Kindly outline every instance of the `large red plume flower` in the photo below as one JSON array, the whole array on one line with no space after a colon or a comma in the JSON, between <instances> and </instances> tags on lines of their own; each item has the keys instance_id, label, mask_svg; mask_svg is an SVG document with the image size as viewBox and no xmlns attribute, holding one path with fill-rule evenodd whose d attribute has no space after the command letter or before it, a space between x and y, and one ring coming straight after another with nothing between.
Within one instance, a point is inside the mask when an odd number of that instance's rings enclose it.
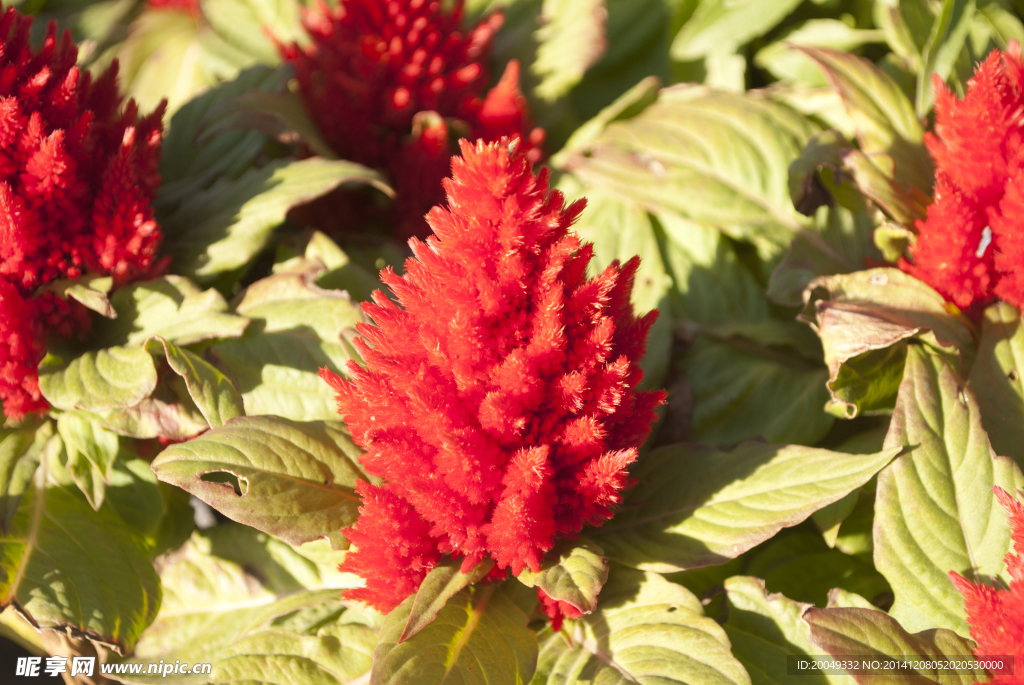
<instances>
[{"instance_id":1,"label":"large red plume flower","mask_svg":"<svg viewBox=\"0 0 1024 685\"><path fill-rule=\"evenodd\" d=\"M974 583L954 572L950 572L951 580L964 597L965 606L972 637L978 644L974 652L976 656L1012 656L1015 669L1013 674L996 675L990 682L995 685L1024 685L1024 588L1024 519L1024 505L1001 488L995 486L994 491L1000 503L1009 513L1014 551L1006 555L1005 561L1010 578L1009 589L998 589L988 585Z\"/></svg>"},{"instance_id":2,"label":"large red plume flower","mask_svg":"<svg viewBox=\"0 0 1024 685\"><path fill-rule=\"evenodd\" d=\"M484 95L489 76L485 65L494 34L503 21L496 13L469 30L462 30L463 0L446 3L436 0L342 0L334 10L321 3L305 14L304 25L312 41L305 49L295 45L280 46L283 57L295 65L297 79L307 108L327 140L339 156L387 172L398 194L394 214L400 234L426 236L430 231L423 217L429 209L445 200L441 182L447 174L451 155L450 134L492 141L504 136L521 138L521 145L533 161L539 160L543 131L529 127L526 100L518 90L519 66L511 61L498 84Z\"/></svg>"},{"instance_id":3,"label":"large red plume flower","mask_svg":"<svg viewBox=\"0 0 1024 685\"><path fill-rule=\"evenodd\" d=\"M162 128L162 108L141 120L133 101L120 110L116 64L94 80L76 66L77 50L68 31L58 40L55 23L49 26L40 50L32 50L29 34L31 21L11 7L0 17L0 394L5 415L14 418L48 409L38 387L37 366L43 355L48 334L66 337L84 332L89 327L89 313L76 303L63 300L43 287L57 279L73 279L90 274L113 276L115 287L152 274L160 267L155 258L162 237L150 206L159 181L157 170Z\"/></svg>"},{"instance_id":4,"label":"large red plume flower","mask_svg":"<svg viewBox=\"0 0 1024 685\"><path fill-rule=\"evenodd\" d=\"M449 203L434 208L426 219L435 232L423 242L413 237L405 277L384 269L380 276L397 297L397 304L378 290L364 308L376 326L360 324L357 344L366 366L349 362L350 381L323 369L320 374L337 392L338 408L357 442L367 450L361 460L368 473L384 480L382 485L359 483L363 503L357 527L343 532L357 549L349 554L341 568L366 578L366 586L346 594L388 612L415 590L444 553L462 558L465 571L489 556L500 569L537 569L557 538L574 538L584 525L598 525L609 518L629 480L627 469L649 432L663 392L637 391L647 334L658 312L635 318L629 299L639 259L610 266L589 281L584 274L594 251L568 229L583 209L583 201L565 207L562 194L548 189L548 170L534 176L529 159L506 139L497 143L462 143L462 157L452 158L452 177L444 181Z\"/></svg>"},{"instance_id":5,"label":"large red plume flower","mask_svg":"<svg viewBox=\"0 0 1024 685\"><path fill-rule=\"evenodd\" d=\"M912 262L902 261L900 267L929 284L963 310L998 297L1017 306L1024 305L1024 179L1024 69L1020 46L1013 42L1006 52L995 51L979 66L961 101L936 77L936 134L926 134L926 145L936 164L935 200L925 221L918 221L918 241L912 249Z\"/></svg>"}]
</instances>

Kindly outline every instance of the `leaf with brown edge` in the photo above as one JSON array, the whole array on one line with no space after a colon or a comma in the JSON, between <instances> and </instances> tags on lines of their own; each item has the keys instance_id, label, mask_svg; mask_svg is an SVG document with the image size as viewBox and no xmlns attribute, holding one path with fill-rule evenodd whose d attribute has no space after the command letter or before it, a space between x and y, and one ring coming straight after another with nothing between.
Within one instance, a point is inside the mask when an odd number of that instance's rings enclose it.
<instances>
[{"instance_id":1,"label":"leaf with brown edge","mask_svg":"<svg viewBox=\"0 0 1024 685\"><path fill-rule=\"evenodd\" d=\"M904 629L897 620L881 611L862 608L810 608L803 615L803 620L810 626L810 643L837 659L849 656L886 658L896 656L919 657L921 661L972 660L975 643L947 629L932 629L913 634ZM897 672L855 676L859 685L904 685L908 682L923 685L972 685L988 680L987 674L981 669L959 672L948 669L927 670L920 668Z\"/></svg>"},{"instance_id":2,"label":"leaf with brown edge","mask_svg":"<svg viewBox=\"0 0 1024 685\"><path fill-rule=\"evenodd\" d=\"M353 525L357 519L360 500L354 490L356 481L363 476L357 464L359 452L339 422L298 422L275 416L246 416L237 418L190 441L170 446L153 461L152 466L159 479L186 490L230 518L278 537L295 546L325 537L334 549L344 549L348 545L340 531Z\"/></svg>"},{"instance_id":3,"label":"leaf with brown edge","mask_svg":"<svg viewBox=\"0 0 1024 685\"><path fill-rule=\"evenodd\" d=\"M433 622L449 600L463 589L476 583L485 577L494 566L494 562L489 558L478 564L468 573L461 572L461 560L447 558L431 570L421 584L415 595L406 624L398 642L403 642L411 638Z\"/></svg>"},{"instance_id":4,"label":"leaf with brown edge","mask_svg":"<svg viewBox=\"0 0 1024 685\"><path fill-rule=\"evenodd\" d=\"M156 336L147 341L146 347L152 352L163 352L171 369L183 379L191 397L211 428L219 428L232 418L244 415L243 401L237 390L227 377L199 356L160 337Z\"/></svg>"},{"instance_id":5,"label":"leaf with brown edge","mask_svg":"<svg viewBox=\"0 0 1024 685\"><path fill-rule=\"evenodd\" d=\"M563 541L547 554L540 571L535 573L527 568L518 576L518 580L529 587L540 587L550 598L570 604L583 614L589 614L596 608L600 591L607 581L609 565L602 549L590 539L581 538L571 541Z\"/></svg>"},{"instance_id":6,"label":"leaf with brown edge","mask_svg":"<svg viewBox=\"0 0 1024 685\"><path fill-rule=\"evenodd\" d=\"M829 374L828 386L834 401L850 419L862 410L861 398L869 395L874 403L881 403L880 397L892 394L884 389L863 387L863 374L847 379L842 376L843 367L856 358L875 353L859 362L874 367L867 381L871 385L885 381L895 390L894 376L898 383L901 368L888 369L888 363L900 365L903 355L877 352L919 335L931 333L930 340L940 347L954 350L962 356L965 366L971 362L974 346L974 333L971 323L928 285L895 268L877 268L853 273L819 277L811 281L804 293L805 307L799 318L810 324L821 338Z\"/></svg>"}]
</instances>

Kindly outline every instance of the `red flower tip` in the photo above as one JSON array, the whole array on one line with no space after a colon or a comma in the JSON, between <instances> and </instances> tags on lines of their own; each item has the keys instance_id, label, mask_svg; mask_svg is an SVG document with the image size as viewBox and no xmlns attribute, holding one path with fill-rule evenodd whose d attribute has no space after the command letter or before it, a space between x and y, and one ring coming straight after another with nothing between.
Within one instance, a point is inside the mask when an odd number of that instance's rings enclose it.
<instances>
[{"instance_id":1,"label":"red flower tip","mask_svg":"<svg viewBox=\"0 0 1024 685\"><path fill-rule=\"evenodd\" d=\"M569 603L551 598L538 586L537 591L538 599L541 601L543 610L551 622L552 630L556 632L560 632L564 619L574 619L582 617L582 613L576 607Z\"/></svg>"},{"instance_id":2,"label":"red flower tip","mask_svg":"<svg viewBox=\"0 0 1024 685\"><path fill-rule=\"evenodd\" d=\"M1005 560L1011 579L1009 589L998 589L988 585L973 582L954 572L948 573L953 584L963 596L972 638L979 644L974 651L976 656L1012 656L1015 664L1024 664L1024 565L1021 560L1021 555L1024 551L1024 505L1001 488L995 487L994 491L999 502L1009 513L1014 551L1007 554ZM1000 685L1024 685L1024 675L1019 670L1015 675L996 675L991 682Z\"/></svg>"},{"instance_id":3,"label":"red flower tip","mask_svg":"<svg viewBox=\"0 0 1024 685\"><path fill-rule=\"evenodd\" d=\"M445 198L440 182L447 175L453 151L449 144L449 129L490 141L505 137L521 137L532 161L539 160L544 131L529 126L526 100L518 90L519 65L511 61L498 85L485 95L488 74L485 66L494 36L504 19L495 13L467 31L462 31L463 0L445 4L438 0L342 0L336 10L319 3L304 15L304 25L312 40L309 46L279 45L282 56L293 63L305 104L330 145L340 156L388 172L397 194L393 217L403 235L426 236L430 231L422 216ZM349 218L371 210L346 208L313 212L312 222L327 221L326 213ZM349 195L333 195L331 203L355 201Z\"/></svg>"},{"instance_id":4,"label":"red flower tip","mask_svg":"<svg viewBox=\"0 0 1024 685\"><path fill-rule=\"evenodd\" d=\"M367 449L361 460L367 472L384 480L379 488L364 487L374 498L366 501L355 529L347 532L357 549L347 557L342 569L363 575L366 587L349 595L387 612L412 592L443 553L464 558L465 569L490 556L500 569L536 571L558 537L576 537L583 525L598 525L610 517L629 481L627 469L649 432L664 393L637 391L647 332L656 314L636 318L628 299L637 262L613 265L589 281L585 272L593 250L568 229L585 206L582 201L566 207L561 193L549 190L547 169L536 175L521 147L505 139L496 143L462 143L462 157L453 157L447 207L435 207L427 216L435 235L409 241L415 256L407 261L404 277L385 269L380 276L396 296L397 304L378 292L363 308L376 325L361 325L356 343L366 366L349 365L350 380L324 371L355 441Z\"/></svg>"},{"instance_id":5,"label":"red flower tip","mask_svg":"<svg viewBox=\"0 0 1024 685\"><path fill-rule=\"evenodd\" d=\"M150 204L159 183L157 167L160 152L163 107L141 119L133 101L119 111L122 100L116 87L117 62L95 80L76 67L77 51L67 30L58 41L56 23L50 23L39 51L30 47L30 20L11 7L0 18L0 284L0 395L6 416L17 420L27 413L45 411L48 405L38 392L37 366L45 351L46 335L68 337L85 332L91 323L86 309L38 290L52 281L92 274L113 276L115 287L136 279L153 276L167 264L156 257L162 237Z\"/></svg>"},{"instance_id":6,"label":"red flower tip","mask_svg":"<svg viewBox=\"0 0 1024 685\"><path fill-rule=\"evenodd\" d=\"M935 201L929 208L927 220L917 222L918 239L911 251L913 261L901 260L900 267L924 281L962 309L983 305L996 296L1019 307L1024 305L1024 235L1021 212L1024 208L1024 120L1019 116L1024 103L1024 66L1019 45L1013 42L1005 52L994 51L978 67L963 100L958 99L939 78L934 79L936 94L936 132L926 134L925 143L936 164Z\"/></svg>"},{"instance_id":7,"label":"red flower tip","mask_svg":"<svg viewBox=\"0 0 1024 685\"><path fill-rule=\"evenodd\" d=\"M153 10L183 11L188 13L193 17L199 17L201 13L200 0L147 0L148 7Z\"/></svg>"}]
</instances>

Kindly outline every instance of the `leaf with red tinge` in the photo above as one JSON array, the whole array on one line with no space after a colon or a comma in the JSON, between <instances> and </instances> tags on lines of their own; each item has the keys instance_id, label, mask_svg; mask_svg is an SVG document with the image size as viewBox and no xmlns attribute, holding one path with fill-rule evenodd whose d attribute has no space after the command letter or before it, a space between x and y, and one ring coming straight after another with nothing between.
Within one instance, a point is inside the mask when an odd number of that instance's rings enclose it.
<instances>
[{"instance_id":1,"label":"leaf with red tinge","mask_svg":"<svg viewBox=\"0 0 1024 685\"><path fill-rule=\"evenodd\" d=\"M599 546L585 538L569 541L563 541L547 554L540 571L535 573L527 568L518 576L518 580L529 587L538 587L552 599L570 604L583 614L589 614L596 608L599 594L608 577L608 560Z\"/></svg>"},{"instance_id":2,"label":"leaf with red tinge","mask_svg":"<svg viewBox=\"0 0 1024 685\"><path fill-rule=\"evenodd\" d=\"M939 661L973 659L974 642L945 629L929 630L910 635L895 619L880 611L860 608L833 608L825 609L809 608L802 617L810 627L810 642L816 647L838 659L849 656L885 658L899 656L920 658L921 661ZM860 685L905 685L909 683L924 685L972 685L989 680L987 675L982 669L959 672L950 669L918 670L909 669L909 672L854 676Z\"/></svg>"},{"instance_id":3,"label":"leaf with red tinge","mask_svg":"<svg viewBox=\"0 0 1024 685\"><path fill-rule=\"evenodd\" d=\"M405 627L398 641L403 642L413 637L435 620L438 614L452 597L465 588L476 583L488 574L494 566L493 560L487 559L476 565L468 574L460 571L461 561L448 558L429 572L415 595Z\"/></svg>"}]
</instances>

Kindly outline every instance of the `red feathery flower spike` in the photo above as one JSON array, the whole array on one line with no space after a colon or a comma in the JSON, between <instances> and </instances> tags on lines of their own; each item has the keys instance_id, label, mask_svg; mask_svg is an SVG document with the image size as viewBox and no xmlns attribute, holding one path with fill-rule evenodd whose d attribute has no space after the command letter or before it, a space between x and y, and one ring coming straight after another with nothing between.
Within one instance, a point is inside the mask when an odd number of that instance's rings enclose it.
<instances>
[{"instance_id":1,"label":"red feathery flower spike","mask_svg":"<svg viewBox=\"0 0 1024 685\"><path fill-rule=\"evenodd\" d=\"M357 549L349 554L341 568L366 578L366 586L346 594L388 612L412 593L444 553L463 558L464 571L490 555L500 569L537 569L557 538L574 538L584 525L598 525L610 517L629 481L627 469L648 433L665 393L637 391L647 334L658 312L635 318L629 299L639 259L613 264L589 281L584 274L594 251L568 229L584 208L582 200L566 208L561 193L548 190L548 169L534 176L531 161L506 139L496 143L461 143L463 157L452 158L452 177L444 182L449 204L433 208L426 219L435 232L423 242L413 237L404 278L387 269L380 276L397 297L397 305L378 290L363 308L377 325L360 324L357 345L366 367L349 362L350 381L322 369L321 376L337 391L338 409L365 453L360 460L369 474L383 478L383 485L359 484L363 501L358 524L344 533Z\"/></svg>"},{"instance_id":2,"label":"red feathery flower spike","mask_svg":"<svg viewBox=\"0 0 1024 685\"><path fill-rule=\"evenodd\" d=\"M1005 561L1011 580L1008 589L997 589L988 585L973 583L955 572L949 572L952 582L965 598L965 606L972 637L979 645L974 651L976 656L1012 656L1016 673L997 675L989 682L994 685L1024 685L1024 588L1024 561L1021 557L1024 552L1024 505L998 486L993 489L1000 503L1009 512L1014 552L1006 554Z\"/></svg>"},{"instance_id":3,"label":"red feathery flower spike","mask_svg":"<svg viewBox=\"0 0 1024 685\"><path fill-rule=\"evenodd\" d=\"M49 408L38 389L37 366L44 353L47 334L67 337L87 331L90 321L88 311L39 288L57 279L74 279L86 274L111 275L116 286L153 275L163 266L155 260L161 237L150 205L160 179L157 170L162 130L162 108L140 120L134 101L120 111L116 63L94 81L87 72L81 73L76 65L77 50L68 31L58 40L55 22L49 25L40 51L30 47L30 20L11 8L0 17L0 397L6 417L17 418Z\"/></svg>"},{"instance_id":4,"label":"red feathery flower spike","mask_svg":"<svg viewBox=\"0 0 1024 685\"><path fill-rule=\"evenodd\" d=\"M157 10L182 11L187 12L194 17L198 17L201 13L200 0L148 0L147 3L150 9Z\"/></svg>"},{"instance_id":5,"label":"red feathery flower spike","mask_svg":"<svg viewBox=\"0 0 1024 685\"><path fill-rule=\"evenodd\" d=\"M529 127L526 101L518 89L519 65L511 61L499 83L484 96L488 75L485 65L493 37L503 19L496 13L468 31L461 31L463 0L455 0L453 9L443 9L441 0L342 0L334 10L321 3L305 14L304 25L313 42L303 49L296 45L279 46L284 58L293 63L306 106L330 145L341 157L388 172L397 193L395 217L403 236L430 234L423 214L445 199L441 182L446 175L453 150L448 141L451 132L492 141L504 136L521 138L521 145L532 161L539 161L543 130Z\"/></svg>"},{"instance_id":6,"label":"red feathery flower spike","mask_svg":"<svg viewBox=\"0 0 1024 685\"><path fill-rule=\"evenodd\" d=\"M1012 43L1006 52L993 51L977 70L962 101L958 99L937 76L934 80L937 95L935 135L926 134L925 143L936 164L935 202L929 207L927 220L917 222L919 236L912 250L912 263L901 259L901 268L924 281L963 310L998 297L1017 306L1024 305L1024 175L1024 118L1020 115L1024 104L1024 65L1019 44Z\"/></svg>"}]
</instances>

